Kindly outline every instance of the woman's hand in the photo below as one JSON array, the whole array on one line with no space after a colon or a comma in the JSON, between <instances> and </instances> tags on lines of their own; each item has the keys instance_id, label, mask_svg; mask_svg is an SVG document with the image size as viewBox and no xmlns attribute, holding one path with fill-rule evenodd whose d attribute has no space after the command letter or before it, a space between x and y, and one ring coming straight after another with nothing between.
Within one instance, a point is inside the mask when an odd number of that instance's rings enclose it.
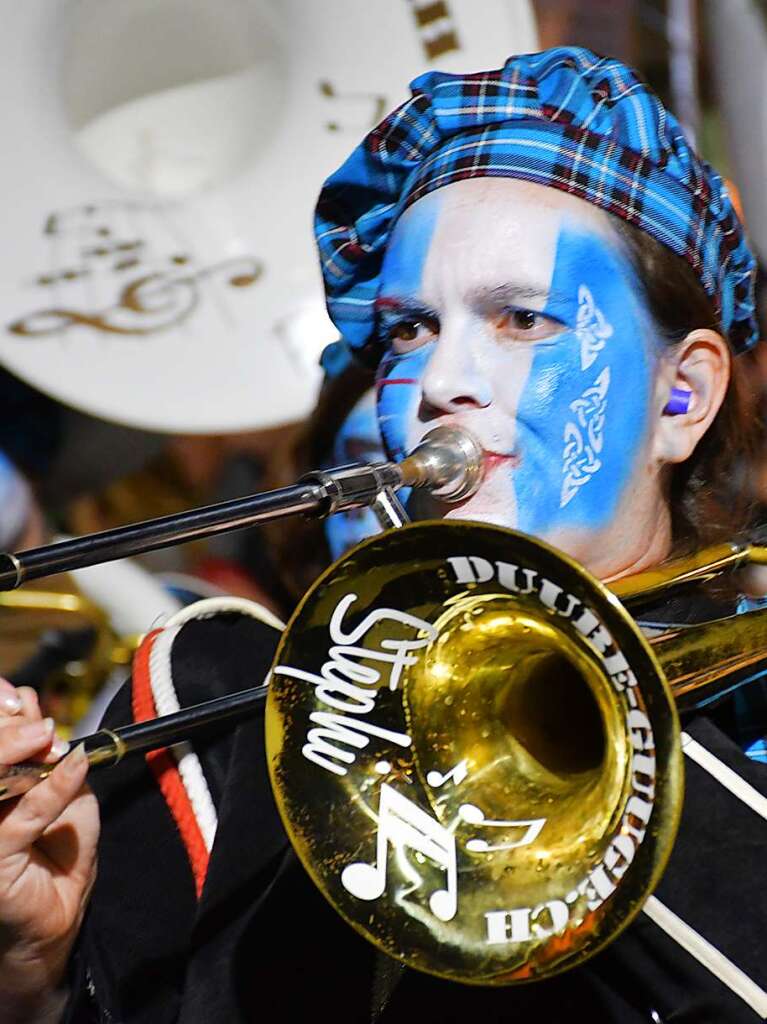
<instances>
[{"instance_id":1,"label":"woman's hand","mask_svg":"<svg viewBox=\"0 0 767 1024\"><path fill-rule=\"evenodd\" d=\"M44 780L17 799L0 802L0 1023L57 1021L63 1003L62 980L95 875L96 847L99 831L98 807L94 796L84 784L88 765L81 747L76 749ZM42 719L35 691L24 687L17 689L0 678L0 766L31 760L54 762L66 751L66 744L56 738L52 720Z\"/></svg>"}]
</instances>

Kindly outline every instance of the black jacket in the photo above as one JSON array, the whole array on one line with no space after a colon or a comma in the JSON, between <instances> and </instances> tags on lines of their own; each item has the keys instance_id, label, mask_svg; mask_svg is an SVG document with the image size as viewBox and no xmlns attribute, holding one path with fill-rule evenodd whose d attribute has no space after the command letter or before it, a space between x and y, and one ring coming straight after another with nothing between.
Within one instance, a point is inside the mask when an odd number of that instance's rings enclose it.
<instances>
[{"instance_id":1,"label":"black jacket","mask_svg":"<svg viewBox=\"0 0 767 1024\"><path fill-rule=\"evenodd\" d=\"M72 968L69 1021L145 1024L310 1020L327 1016L336 1022L539 1021L554 1024L575 1020L639 1024L652 1021L751 1024L764 1018L643 914L605 951L575 970L534 985L495 989L459 985L394 966L348 927L313 886L287 841L272 798L265 763L262 715L196 745L218 810L219 825L202 896L198 903L188 860L172 818L143 759L134 758L92 777L104 814L99 873ZM765 863L766 821L696 764L688 762L686 797L679 838L657 896L763 990L767 990ZM276 630L243 616L225 615L184 626L172 650L173 676L183 704L258 684L266 675L277 640ZM688 732L758 791L767 796L767 767L751 762L708 720L701 717L685 725ZM110 725L131 721L129 686L117 695L106 719Z\"/></svg>"}]
</instances>

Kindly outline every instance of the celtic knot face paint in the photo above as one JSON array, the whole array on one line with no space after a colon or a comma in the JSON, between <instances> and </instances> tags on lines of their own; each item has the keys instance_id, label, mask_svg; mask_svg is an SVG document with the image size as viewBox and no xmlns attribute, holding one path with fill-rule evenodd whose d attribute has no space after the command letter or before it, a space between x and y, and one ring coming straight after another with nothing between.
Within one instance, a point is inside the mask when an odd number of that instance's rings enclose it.
<instances>
[{"instance_id":1,"label":"celtic knot face paint","mask_svg":"<svg viewBox=\"0 0 767 1024\"><path fill-rule=\"evenodd\" d=\"M576 333L581 345L581 369L585 371L593 364L606 342L613 334L612 325L608 323L600 309L596 305L591 292L587 285L581 284L578 290L578 307Z\"/></svg>"},{"instance_id":2,"label":"celtic knot face paint","mask_svg":"<svg viewBox=\"0 0 767 1024\"><path fill-rule=\"evenodd\" d=\"M601 468L602 464L599 457L603 446L608 391L610 382L610 367L606 366L592 386L587 388L581 397L569 405L576 418L565 425L563 461L564 478L559 508L564 508L577 493L579 488L588 482Z\"/></svg>"},{"instance_id":3,"label":"celtic knot face paint","mask_svg":"<svg viewBox=\"0 0 767 1024\"><path fill-rule=\"evenodd\" d=\"M386 447L398 458L439 422L455 422L472 431L485 449L485 479L478 493L458 508L443 510L446 515L512 526L552 540L577 555L610 525L646 459L650 403L657 356L654 328L635 275L606 214L575 198L511 179L476 179L444 187L414 204L397 223L387 251L378 306L380 334L386 349L377 380L379 420Z\"/></svg>"}]
</instances>

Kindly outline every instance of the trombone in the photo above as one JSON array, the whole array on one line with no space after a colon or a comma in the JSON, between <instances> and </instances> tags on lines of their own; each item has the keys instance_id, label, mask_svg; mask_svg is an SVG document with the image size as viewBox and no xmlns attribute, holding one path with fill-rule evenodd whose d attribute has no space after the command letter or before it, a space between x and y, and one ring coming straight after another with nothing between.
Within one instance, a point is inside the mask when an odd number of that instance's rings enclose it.
<instances>
[{"instance_id":1,"label":"trombone","mask_svg":"<svg viewBox=\"0 0 767 1024\"><path fill-rule=\"evenodd\" d=\"M767 549L724 545L607 587L562 552L516 531L463 521L408 522L395 494L403 486L424 486L447 502L473 494L481 479L482 449L468 434L439 427L404 462L346 467L310 475L294 487L0 558L0 581L3 585L297 512L321 514L370 504L387 530L352 549L321 575L303 598L282 635L267 684L147 722L98 732L84 741L91 765L114 764L126 755L178 742L224 721L234 722L265 707L266 745L271 781L286 831L307 871L338 912L377 948L417 969L464 983L498 985L541 979L581 963L609 943L637 914L660 878L673 846L682 806L683 772L677 708L715 699L767 665L767 624L760 612L672 631L647 641L628 610L750 562L766 563ZM20 794L52 770L47 764L9 766L0 780L8 797Z\"/></svg>"}]
</instances>

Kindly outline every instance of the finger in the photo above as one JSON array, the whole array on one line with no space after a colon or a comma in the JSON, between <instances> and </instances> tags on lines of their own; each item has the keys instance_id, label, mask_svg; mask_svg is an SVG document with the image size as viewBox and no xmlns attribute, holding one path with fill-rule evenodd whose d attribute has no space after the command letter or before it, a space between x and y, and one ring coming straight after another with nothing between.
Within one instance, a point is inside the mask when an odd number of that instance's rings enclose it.
<instances>
[{"instance_id":1,"label":"finger","mask_svg":"<svg viewBox=\"0 0 767 1024\"><path fill-rule=\"evenodd\" d=\"M49 749L42 759L43 763L49 764L53 764L59 761L70 751L71 747L70 743L58 734L54 732L52 741Z\"/></svg>"},{"instance_id":2,"label":"finger","mask_svg":"<svg viewBox=\"0 0 767 1024\"><path fill-rule=\"evenodd\" d=\"M22 711L27 717L34 718L42 718L42 713L40 707L38 693L32 688L27 686L17 687L16 692L22 704Z\"/></svg>"},{"instance_id":3,"label":"finger","mask_svg":"<svg viewBox=\"0 0 767 1024\"><path fill-rule=\"evenodd\" d=\"M4 723L0 731L0 764L12 765L28 759L40 759L49 753L55 740L54 723L52 718L30 720L19 716Z\"/></svg>"},{"instance_id":4,"label":"finger","mask_svg":"<svg viewBox=\"0 0 767 1024\"><path fill-rule=\"evenodd\" d=\"M13 724L19 717L24 717L28 719L35 720L42 718L42 714L37 693L34 689L24 686L15 689L15 697L18 703L18 710L11 715L10 712L0 716L0 728L10 723Z\"/></svg>"},{"instance_id":5,"label":"finger","mask_svg":"<svg viewBox=\"0 0 767 1024\"><path fill-rule=\"evenodd\" d=\"M14 715L20 712L22 708L22 702L17 690L8 680L0 677L0 716Z\"/></svg>"},{"instance_id":6,"label":"finger","mask_svg":"<svg viewBox=\"0 0 767 1024\"><path fill-rule=\"evenodd\" d=\"M62 737L55 733L52 719L42 719L35 691L27 687L22 687L17 690L24 708L20 714L12 717L0 717L0 736L4 742L6 736L11 736L11 745L0 744L0 763L11 764L27 756L46 763L54 763L64 756L70 749L70 744ZM43 735L48 740L30 754L25 754L20 758L15 757L14 738L25 743L30 739L34 742L38 735ZM35 723L39 726L42 721L44 733L34 729L28 732L18 730L22 725Z\"/></svg>"},{"instance_id":7,"label":"finger","mask_svg":"<svg viewBox=\"0 0 767 1024\"><path fill-rule=\"evenodd\" d=\"M0 859L12 856L28 849L63 812L77 796L85 780L89 764L83 748L80 744L48 777L22 796L6 815L0 833Z\"/></svg>"},{"instance_id":8,"label":"finger","mask_svg":"<svg viewBox=\"0 0 767 1024\"><path fill-rule=\"evenodd\" d=\"M95 857L99 831L99 814L97 800L86 782L75 797L58 817L44 832L35 845L52 863L56 865L72 879L78 873L84 880L91 874Z\"/></svg>"}]
</instances>

